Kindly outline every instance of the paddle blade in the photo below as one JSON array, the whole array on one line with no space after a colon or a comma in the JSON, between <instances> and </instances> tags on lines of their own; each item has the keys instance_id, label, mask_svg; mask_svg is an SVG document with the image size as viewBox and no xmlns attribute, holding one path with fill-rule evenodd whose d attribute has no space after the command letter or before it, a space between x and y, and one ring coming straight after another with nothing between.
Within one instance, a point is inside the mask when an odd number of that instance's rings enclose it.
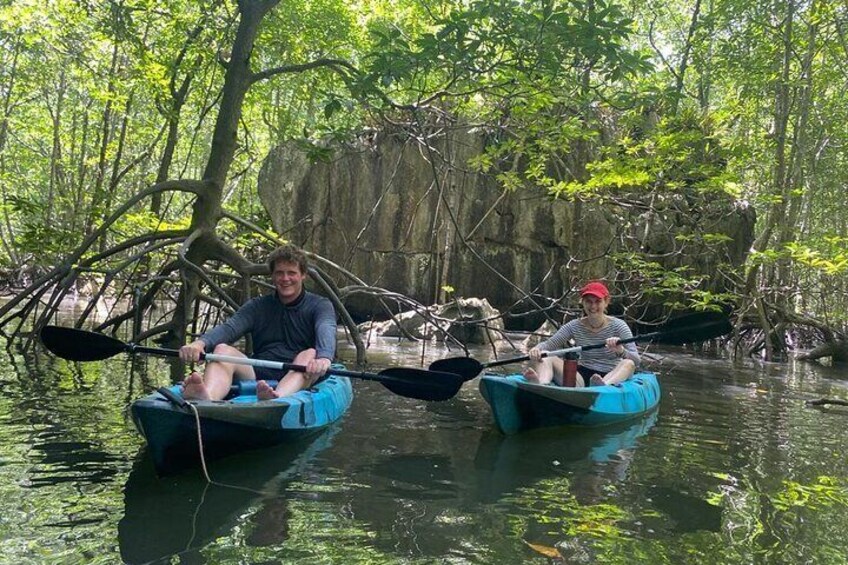
<instances>
[{"instance_id":1,"label":"paddle blade","mask_svg":"<svg viewBox=\"0 0 848 565\"><path fill-rule=\"evenodd\" d=\"M419 369L398 367L384 370L379 373L381 384L394 393L406 397L430 401L443 401L454 397L461 387L464 381L462 377L456 374Z\"/></svg>"},{"instance_id":2,"label":"paddle blade","mask_svg":"<svg viewBox=\"0 0 848 565\"><path fill-rule=\"evenodd\" d=\"M48 325L43 328L40 333L41 340L45 347L54 354L65 359L75 361L93 361L106 359L127 350L128 346L119 340L103 334L76 329Z\"/></svg>"},{"instance_id":3,"label":"paddle blade","mask_svg":"<svg viewBox=\"0 0 848 565\"><path fill-rule=\"evenodd\" d=\"M680 317L669 321L663 325L661 332L653 341L670 345L680 345L711 340L731 332L732 325L727 315L722 312L703 312Z\"/></svg>"},{"instance_id":4,"label":"paddle blade","mask_svg":"<svg viewBox=\"0 0 848 565\"><path fill-rule=\"evenodd\" d=\"M464 382L473 379L483 370L484 366L476 360L470 357L456 357L454 358L440 359L429 365L429 370L437 372L452 373L461 376Z\"/></svg>"}]
</instances>

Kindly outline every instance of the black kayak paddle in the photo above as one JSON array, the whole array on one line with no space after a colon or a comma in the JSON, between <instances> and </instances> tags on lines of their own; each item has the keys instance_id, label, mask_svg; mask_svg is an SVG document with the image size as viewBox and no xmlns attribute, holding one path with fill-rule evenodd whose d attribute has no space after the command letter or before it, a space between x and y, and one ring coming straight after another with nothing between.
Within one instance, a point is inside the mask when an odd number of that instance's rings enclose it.
<instances>
[{"instance_id":1,"label":"black kayak paddle","mask_svg":"<svg viewBox=\"0 0 848 565\"><path fill-rule=\"evenodd\" d=\"M48 350L59 357L73 361L91 361L104 360L120 353L147 354L168 357L179 357L179 350L143 346L131 343L126 343L111 336L79 329L47 325L40 331L40 339ZM386 369L377 373L360 372L331 368L326 373L357 379L377 381L393 393L406 397L430 401L440 401L449 399L457 394L465 379L455 373L412 368L395 367ZM207 353L201 358L205 361L215 361L269 368L285 372L290 370L305 371L306 367L295 364Z\"/></svg>"},{"instance_id":2,"label":"black kayak paddle","mask_svg":"<svg viewBox=\"0 0 848 565\"><path fill-rule=\"evenodd\" d=\"M680 317L669 321L662 325L660 330L620 340L620 344L650 340L669 345L677 345L710 340L726 334L733 330L728 316L721 312L703 312ZM454 373L466 381L474 378L486 368L528 361L530 356L524 356L482 363L470 357L457 357L438 360L429 365L429 370L434 371ZM542 352L542 357L561 356L570 353L578 353L585 350L600 349L606 346L605 342L581 346L576 346L559 350Z\"/></svg>"}]
</instances>

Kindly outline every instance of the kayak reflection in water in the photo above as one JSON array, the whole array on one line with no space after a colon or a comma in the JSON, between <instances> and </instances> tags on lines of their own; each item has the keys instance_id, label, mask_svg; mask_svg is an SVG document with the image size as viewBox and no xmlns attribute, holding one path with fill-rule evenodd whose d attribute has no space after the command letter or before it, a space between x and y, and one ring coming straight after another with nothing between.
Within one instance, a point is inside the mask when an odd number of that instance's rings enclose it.
<instances>
[{"instance_id":1,"label":"kayak reflection in water","mask_svg":"<svg viewBox=\"0 0 848 565\"><path fill-rule=\"evenodd\" d=\"M634 343L622 344L618 341L634 336L629 327L624 321L606 314L606 310L610 303L610 294L608 288L601 281L591 281L580 290L581 303L586 316L566 323L552 336L527 352L532 362L523 374L528 381L545 385L552 381L561 386L565 386L565 361L558 357L542 357L542 352L567 348L571 339L578 346L585 346L604 341L607 347L581 352L574 386L585 387L587 382L592 386L610 385L626 381L634 374L640 362L640 356Z\"/></svg>"}]
</instances>

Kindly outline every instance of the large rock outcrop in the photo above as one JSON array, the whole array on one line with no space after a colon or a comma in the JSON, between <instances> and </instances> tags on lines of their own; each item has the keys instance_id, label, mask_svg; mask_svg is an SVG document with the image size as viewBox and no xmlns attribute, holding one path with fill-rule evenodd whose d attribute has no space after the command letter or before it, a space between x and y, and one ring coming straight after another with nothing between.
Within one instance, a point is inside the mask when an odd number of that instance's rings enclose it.
<instances>
[{"instance_id":1,"label":"large rock outcrop","mask_svg":"<svg viewBox=\"0 0 848 565\"><path fill-rule=\"evenodd\" d=\"M634 207L632 212L616 212L602 205L551 199L540 189L503 190L491 176L470 171L467 163L484 149L485 136L460 127L440 135L431 152L402 133L380 133L364 139L355 147L338 148L330 161L311 161L303 146L293 142L276 147L267 157L260 173L258 192L276 231L296 243L341 264L371 284L406 294L427 305L444 299L444 285L452 287L456 296L484 297L499 310L511 309L529 295L556 299L587 278L604 277L610 269L610 252L645 251L656 255L664 266L690 265L694 272L712 273L718 263L741 264L753 238L754 213L732 203L716 201L706 208L694 203L691 210L676 208L667 214L646 212L646 208ZM681 240L675 236L705 226L730 238L718 251L674 253ZM363 318L369 317L371 305L361 300L348 306Z\"/></svg>"}]
</instances>

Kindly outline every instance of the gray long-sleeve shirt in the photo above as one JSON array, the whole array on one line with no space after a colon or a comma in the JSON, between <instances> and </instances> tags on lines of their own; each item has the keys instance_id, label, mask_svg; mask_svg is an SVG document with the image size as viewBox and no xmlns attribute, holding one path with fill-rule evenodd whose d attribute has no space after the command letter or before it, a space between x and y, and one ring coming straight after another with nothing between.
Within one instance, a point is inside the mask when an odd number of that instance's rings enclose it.
<instances>
[{"instance_id":1,"label":"gray long-sleeve shirt","mask_svg":"<svg viewBox=\"0 0 848 565\"><path fill-rule=\"evenodd\" d=\"M276 293L254 298L242 306L232 317L199 337L206 345L206 351L212 351L216 345L223 343L231 344L249 332L253 340L253 358L283 362L290 362L300 351L315 347L317 358L334 359L336 343L336 314L331 302L324 297L305 291L292 305L285 305L277 298Z\"/></svg>"}]
</instances>

